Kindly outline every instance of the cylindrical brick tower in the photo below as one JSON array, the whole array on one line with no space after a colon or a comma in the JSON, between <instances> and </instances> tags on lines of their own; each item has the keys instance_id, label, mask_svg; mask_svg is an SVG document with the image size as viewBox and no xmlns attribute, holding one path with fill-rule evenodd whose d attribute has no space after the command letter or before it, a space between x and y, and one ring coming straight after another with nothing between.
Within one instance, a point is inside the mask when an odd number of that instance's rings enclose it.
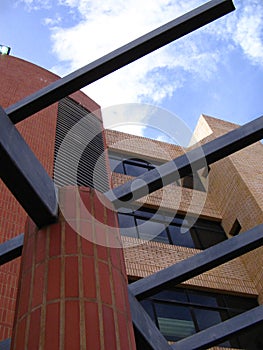
<instances>
[{"instance_id":1,"label":"cylindrical brick tower","mask_svg":"<svg viewBox=\"0 0 263 350\"><path fill-rule=\"evenodd\" d=\"M119 242L116 214L99 200L94 189L104 192L108 187L107 160L100 109L98 105L81 92L77 92L17 124L18 129L32 150L43 165L50 176L55 176L55 181L59 188L59 197L60 207L58 223L40 230L34 225L3 183L0 184L0 204L2 214L0 218L0 237L1 243L25 231L25 237L16 310L16 294L20 264L20 259L3 265L0 270L0 340L10 338L13 327L12 349L114 349L135 349L127 296L125 268L123 257ZM0 105L5 108L56 80L57 76L28 62L9 56L0 56L0 72L3 83L0 90ZM96 179L92 174L96 166ZM80 136L83 124L85 132ZM76 163L76 154L80 155ZM56 164L55 159L60 159ZM15 319L13 328L14 313Z\"/></svg>"}]
</instances>

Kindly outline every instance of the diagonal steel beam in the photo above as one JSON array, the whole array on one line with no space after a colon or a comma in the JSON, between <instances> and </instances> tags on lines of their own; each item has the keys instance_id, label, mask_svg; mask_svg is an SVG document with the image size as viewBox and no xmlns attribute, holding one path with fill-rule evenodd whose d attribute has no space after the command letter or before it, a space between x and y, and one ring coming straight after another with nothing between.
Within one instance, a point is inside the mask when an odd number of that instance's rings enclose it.
<instances>
[{"instance_id":1,"label":"diagonal steel beam","mask_svg":"<svg viewBox=\"0 0 263 350\"><path fill-rule=\"evenodd\" d=\"M7 108L6 112L14 123L18 122L59 100L107 75L165 45L195 30L228 13L235 9L232 0L212 0L205 4L170 22L125 45L118 49L89 64L44 88L13 105Z\"/></svg>"},{"instance_id":2,"label":"diagonal steel beam","mask_svg":"<svg viewBox=\"0 0 263 350\"><path fill-rule=\"evenodd\" d=\"M204 167L205 163L208 165L213 163L237 151L262 139L263 137L263 116L262 116L230 132L188 152L183 155L156 168L105 193L105 196L117 207L121 207L126 205L130 202L137 200L161 188L166 185L170 184L192 172L192 166L196 170Z\"/></svg>"},{"instance_id":3,"label":"diagonal steel beam","mask_svg":"<svg viewBox=\"0 0 263 350\"><path fill-rule=\"evenodd\" d=\"M224 341L229 339L233 336L238 335L255 327L263 324L263 307L262 305L243 313L230 319L209 328L189 337L177 342L171 346L172 349L177 350L183 350L187 349L196 350L207 349L211 347L219 344Z\"/></svg>"},{"instance_id":4,"label":"diagonal steel beam","mask_svg":"<svg viewBox=\"0 0 263 350\"><path fill-rule=\"evenodd\" d=\"M23 247L24 239L24 234L20 234L14 238L7 241L1 244L0 245L0 265L2 265L20 256L21 256Z\"/></svg>"},{"instance_id":5,"label":"diagonal steel beam","mask_svg":"<svg viewBox=\"0 0 263 350\"><path fill-rule=\"evenodd\" d=\"M129 285L129 289L138 299L142 299L152 295L160 291L165 288L169 288L209 270L248 252L259 247L263 244L263 224L262 224L246 232L231 238L207 249L193 256L149 276L132 283Z\"/></svg>"},{"instance_id":6,"label":"diagonal steel beam","mask_svg":"<svg viewBox=\"0 0 263 350\"><path fill-rule=\"evenodd\" d=\"M128 291L129 301L133 324L136 329L139 333L153 350L171 350L171 348L167 341L156 326L152 320L137 300L131 292L132 291Z\"/></svg>"},{"instance_id":7,"label":"diagonal steel beam","mask_svg":"<svg viewBox=\"0 0 263 350\"><path fill-rule=\"evenodd\" d=\"M55 187L52 180L46 172L46 171L24 140L16 128L10 120L3 109L0 106L0 161L1 165L0 170L0 177L29 215L39 227L49 224L55 221L57 217L57 212L58 208Z\"/></svg>"}]
</instances>

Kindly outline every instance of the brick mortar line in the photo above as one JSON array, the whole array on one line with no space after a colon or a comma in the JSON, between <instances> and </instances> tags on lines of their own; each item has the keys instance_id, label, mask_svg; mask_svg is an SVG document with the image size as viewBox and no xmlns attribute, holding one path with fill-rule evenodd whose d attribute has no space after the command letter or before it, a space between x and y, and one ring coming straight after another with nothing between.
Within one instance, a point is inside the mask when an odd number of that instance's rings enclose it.
<instances>
[{"instance_id":1,"label":"brick mortar line","mask_svg":"<svg viewBox=\"0 0 263 350\"><path fill-rule=\"evenodd\" d=\"M96 290L96 294L98 310L99 325L100 341L100 350L105 350L104 337L104 330L103 317L102 304L101 295L99 275L98 256L97 246L96 243L93 243L94 259L94 263ZM94 198L94 192L92 191L91 190L89 198L91 205L91 211L92 217L95 217ZM96 242L95 223L93 219L92 221L92 234L93 242Z\"/></svg>"},{"instance_id":2,"label":"brick mortar line","mask_svg":"<svg viewBox=\"0 0 263 350\"><path fill-rule=\"evenodd\" d=\"M85 312L84 291L84 285L83 281L84 277L83 272L83 267L82 265L83 261L82 248L81 241L81 237L77 232L80 232L80 198L77 196L76 205L77 231L76 233L77 235L78 262L78 277L79 291L80 319L80 348L84 350L86 349L86 327Z\"/></svg>"},{"instance_id":3,"label":"brick mortar line","mask_svg":"<svg viewBox=\"0 0 263 350\"><path fill-rule=\"evenodd\" d=\"M46 235L46 239L45 246L46 244L45 251L45 265L44 282L42 298L41 312L40 333L39 346L39 350L45 349L45 340L46 322L47 302L47 290L48 282L49 262L49 256L50 236L50 228L49 226L46 230L45 235Z\"/></svg>"},{"instance_id":4,"label":"brick mortar line","mask_svg":"<svg viewBox=\"0 0 263 350\"><path fill-rule=\"evenodd\" d=\"M61 219L61 278L60 283L61 281L60 288L60 320L59 341L59 350L64 350L65 336L65 255L64 257L65 249L65 221Z\"/></svg>"}]
</instances>

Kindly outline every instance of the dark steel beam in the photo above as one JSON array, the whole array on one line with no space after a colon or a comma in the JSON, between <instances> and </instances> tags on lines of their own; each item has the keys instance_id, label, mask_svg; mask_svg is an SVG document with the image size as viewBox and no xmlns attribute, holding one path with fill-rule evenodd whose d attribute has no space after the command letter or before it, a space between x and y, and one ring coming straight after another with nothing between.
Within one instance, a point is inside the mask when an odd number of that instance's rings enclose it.
<instances>
[{"instance_id":1,"label":"dark steel beam","mask_svg":"<svg viewBox=\"0 0 263 350\"><path fill-rule=\"evenodd\" d=\"M263 243L263 224L262 224L246 232L231 238L207 249L191 257L177 263L154 274L139 280L130 284L129 289L138 299L142 299L152 295L166 288L174 286L200 274L233 259L254 249L260 247Z\"/></svg>"},{"instance_id":2,"label":"dark steel beam","mask_svg":"<svg viewBox=\"0 0 263 350\"><path fill-rule=\"evenodd\" d=\"M14 123L18 122L78 90L132 62L177 39L197 29L222 16L234 10L234 6L231 0L212 0L205 4L170 22L125 45L118 49L89 64L44 88L29 96L6 109L6 112Z\"/></svg>"},{"instance_id":3,"label":"dark steel beam","mask_svg":"<svg viewBox=\"0 0 263 350\"><path fill-rule=\"evenodd\" d=\"M177 350L184 350L188 349L195 350L207 349L213 346L217 345L233 336L238 335L255 327L263 324L263 307L262 305L255 308L209 328L177 342L171 346L172 349Z\"/></svg>"},{"instance_id":4,"label":"dark steel beam","mask_svg":"<svg viewBox=\"0 0 263 350\"><path fill-rule=\"evenodd\" d=\"M164 337L146 312L131 292L129 290L129 300L131 313L132 317L133 325L148 344L153 350L171 350L171 348L167 341Z\"/></svg>"},{"instance_id":5,"label":"dark steel beam","mask_svg":"<svg viewBox=\"0 0 263 350\"><path fill-rule=\"evenodd\" d=\"M188 152L183 155L156 168L105 193L106 197L117 207L121 207L141 198L146 195L155 191L191 173L193 167L195 170L203 168L205 164L209 165L237 151L262 139L263 137L263 116L262 116L230 132Z\"/></svg>"},{"instance_id":6,"label":"dark steel beam","mask_svg":"<svg viewBox=\"0 0 263 350\"><path fill-rule=\"evenodd\" d=\"M6 114L4 110L0 106L0 161L1 165L0 170L0 177L29 215L39 227L52 223L56 220L58 207L57 202L55 187L52 180L47 173L39 161L35 156L18 131Z\"/></svg>"},{"instance_id":7,"label":"dark steel beam","mask_svg":"<svg viewBox=\"0 0 263 350\"><path fill-rule=\"evenodd\" d=\"M20 234L14 238L7 241L1 244L0 245L0 265L2 265L20 256L21 256L23 247L24 238L24 234Z\"/></svg>"}]
</instances>

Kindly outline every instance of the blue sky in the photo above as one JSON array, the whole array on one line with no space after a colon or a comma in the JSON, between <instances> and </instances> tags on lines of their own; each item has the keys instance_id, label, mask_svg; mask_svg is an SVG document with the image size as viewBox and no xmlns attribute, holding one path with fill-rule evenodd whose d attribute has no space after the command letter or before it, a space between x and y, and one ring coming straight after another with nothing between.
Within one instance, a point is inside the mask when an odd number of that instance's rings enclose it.
<instances>
[{"instance_id":1,"label":"blue sky","mask_svg":"<svg viewBox=\"0 0 263 350\"><path fill-rule=\"evenodd\" d=\"M110 106L131 103L145 103L167 110L185 122L190 129L194 128L201 113L242 124L263 114L263 0L234 0L236 11L165 47L89 86L83 90L105 109ZM0 43L11 46L11 54L32 62L63 76L159 26L206 2L202 0L103 0L1 0ZM143 113L129 121L137 123L139 127L130 124L126 131L148 136L150 130L145 128L145 124L151 125L151 117ZM170 125L165 119L160 122L160 129L169 130ZM157 131L155 136L162 139ZM120 122L125 123L125 119L120 118Z\"/></svg>"}]
</instances>

